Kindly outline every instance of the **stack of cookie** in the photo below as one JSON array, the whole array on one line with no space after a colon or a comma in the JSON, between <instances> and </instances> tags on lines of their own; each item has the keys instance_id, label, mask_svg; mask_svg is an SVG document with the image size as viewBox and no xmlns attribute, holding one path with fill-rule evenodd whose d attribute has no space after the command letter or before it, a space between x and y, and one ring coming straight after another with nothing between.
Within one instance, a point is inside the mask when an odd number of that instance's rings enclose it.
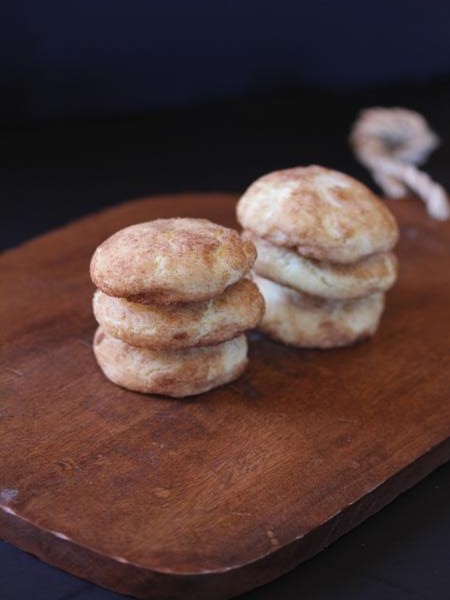
<instances>
[{"instance_id":1,"label":"stack of cookie","mask_svg":"<svg viewBox=\"0 0 450 600\"><path fill-rule=\"evenodd\" d=\"M239 201L237 209L238 219L244 229L243 237L256 245L258 256L254 269L256 274L255 279L265 299L266 311L260 329L275 339L294 346L325 348L344 346L373 335L377 328L384 306L384 292L394 284L397 273L397 259L391 251L398 239L398 230L394 217L382 202L366 187L347 175L317 166L290 169L271 173L254 182Z\"/></svg>"},{"instance_id":2,"label":"stack of cookie","mask_svg":"<svg viewBox=\"0 0 450 600\"><path fill-rule=\"evenodd\" d=\"M255 284L246 277L256 258L256 252L252 243L241 239L237 232L202 219L158 219L128 227L117 232L99 246L92 257L90 272L92 280L97 287L93 302L94 314L100 326L94 338L94 351L98 362L106 377L118 385L135 391L181 397L197 394L236 379L247 366L247 342L244 332L258 324L264 311L264 301Z\"/></svg>"}]
</instances>

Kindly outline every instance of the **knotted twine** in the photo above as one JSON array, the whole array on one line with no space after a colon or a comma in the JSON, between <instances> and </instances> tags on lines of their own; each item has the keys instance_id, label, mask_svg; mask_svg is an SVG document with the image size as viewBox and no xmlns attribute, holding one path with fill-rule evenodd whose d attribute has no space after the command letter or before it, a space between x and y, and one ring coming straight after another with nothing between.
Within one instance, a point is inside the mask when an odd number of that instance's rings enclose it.
<instances>
[{"instance_id":1,"label":"knotted twine","mask_svg":"<svg viewBox=\"0 0 450 600\"><path fill-rule=\"evenodd\" d=\"M429 155L440 143L438 136L430 129L425 119L419 113L401 108L370 108L362 111L354 125L350 137L350 142L359 161L370 170L373 178L387 196L398 198L406 195L409 189L423 200L431 217L440 220L450 219L450 206L447 194L443 187L434 181L425 173L415 167L424 163Z\"/></svg>"}]
</instances>

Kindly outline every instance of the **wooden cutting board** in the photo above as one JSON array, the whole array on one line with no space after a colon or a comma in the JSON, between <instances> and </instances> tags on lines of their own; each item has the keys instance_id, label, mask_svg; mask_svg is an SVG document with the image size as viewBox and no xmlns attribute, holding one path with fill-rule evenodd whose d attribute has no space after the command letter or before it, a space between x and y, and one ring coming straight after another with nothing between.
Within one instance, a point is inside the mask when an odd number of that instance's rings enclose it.
<instances>
[{"instance_id":1,"label":"wooden cutting board","mask_svg":"<svg viewBox=\"0 0 450 600\"><path fill-rule=\"evenodd\" d=\"M181 195L134 201L91 216L14 249L1 257L0 484L0 537L50 563L113 590L145 598L225 599L271 580L311 556L368 517L450 457L450 225L428 220L420 203L405 200L389 203L401 223L400 280L389 296L380 330L372 341L346 349L322 352L291 349L251 333L250 368L239 381L188 401L138 395L109 384L97 367L90 346L95 327L90 305L93 289L87 272L91 253L102 240L122 226L159 217L185 216L204 217L233 226L235 197L227 195Z\"/></svg>"}]
</instances>

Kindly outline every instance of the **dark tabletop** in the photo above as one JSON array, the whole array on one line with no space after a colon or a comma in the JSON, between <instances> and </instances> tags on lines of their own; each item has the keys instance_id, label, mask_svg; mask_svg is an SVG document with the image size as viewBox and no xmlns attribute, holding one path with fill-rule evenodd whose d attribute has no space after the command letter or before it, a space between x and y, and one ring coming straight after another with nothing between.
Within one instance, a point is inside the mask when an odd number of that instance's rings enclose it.
<instances>
[{"instance_id":1,"label":"dark tabletop","mask_svg":"<svg viewBox=\"0 0 450 600\"><path fill-rule=\"evenodd\" d=\"M302 164L318 163L348 172L374 187L368 175L355 161L346 142L352 121L360 108L377 105L402 105L422 112L442 138L443 145L432 157L425 169L450 190L450 81L442 80L428 85L414 85L368 89L357 93L293 89L267 95L230 100L187 109L160 110L124 118L42 122L38 125L3 126L1 132L0 188L2 228L1 246L7 248L89 212L139 196L180 191L225 191L242 192L251 181L267 171ZM242 596L248 600L280 599L349 600L394 599L450 600L450 468L448 464L317 556L277 581ZM49 566L0 541L0 600L111 600L124 597L104 590ZM442 285L450 285L450 274L444 273Z\"/></svg>"}]
</instances>

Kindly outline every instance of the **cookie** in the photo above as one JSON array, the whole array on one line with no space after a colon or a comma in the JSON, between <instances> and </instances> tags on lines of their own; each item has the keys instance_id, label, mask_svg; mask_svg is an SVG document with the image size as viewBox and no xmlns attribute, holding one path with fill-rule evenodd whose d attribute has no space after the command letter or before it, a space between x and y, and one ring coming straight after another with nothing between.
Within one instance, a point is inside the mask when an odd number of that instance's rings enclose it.
<instances>
[{"instance_id":1,"label":"cookie","mask_svg":"<svg viewBox=\"0 0 450 600\"><path fill-rule=\"evenodd\" d=\"M131 302L124 299L109 296L97 289L93 301L94 315L104 331L115 337L135 346L174 350L190 347L214 345L237 336L244 331L255 327L261 319L264 311L264 301L255 283L248 279L244 279L224 290L222 294L212 299L199 302L169 304L165 305L159 304L148 305Z\"/></svg>"},{"instance_id":2,"label":"cookie","mask_svg":"<svg viewBox=\"0 0 450 600\"><path fill-rule=\"evenodd\" d=\"M242 374L247 365L247 343L245 335L241 335L229 341L213 346L186 349L174 351L162 351L134 347L106 333L99 326L94 339L94 351L98 364L107 378L115 384L133 391L144 393L165 395L179 398L199 394L234 380Z\"/></svg>"},{"instance_id":3,"label":"cookie","mask_svg":"<svg viewBox=\"0 0 450 600\"><path fill-rule=\"evenodd\" d=\"M395 255L391 252L372 255L350 264L331 263L326 261L319 261L301 256L296 252L280 246L276 246L246 231L244 237L252 241L257 249L257 259L254 266L254 271L261 276L283 285L311 295L332 299L347 299L356 298L387 290L394 284L397 274L397 260Z\"/></svg>"},{"instance_id":4,"label":"cookie","mask_svg":"<svg viewBox=\"0 0 450 600\"><path fill-rule=\"evenodd\" d=\"M266 304L266 311L259 328L263 332L274 339L289 345L307 348L329 348L349 345L373 335L377 329L384 306L384 293L376 293L360 299L346 300L328 300L311 296L280 285L259 276L255 276L255 281L264 297Z\"/></svg>"},{"instance_id":5,"label":"cookie","mask_svg":"<svg viewBox=\"0 0 450 600\"><path fill-rule=\"evenodd\" d=\"M337 263L352 263L370 255L390 251L398 240L398 230L395 219L388 209L366 186L345 174L319 166L308 166L273 172L260 178L251 185L241 198L237 207L238 219L243 228L251 230L258 236L276 245L295 249L301 256Z\"/></svg>"},{"instance_id":6,"label":"cookie","mask_svg":"<svg viewBox=\"0 0 450 600\"><path fill-rule=\"evenodd\" d=\"M93 283L106 294L143 303L165 303L203 301L220 294L229 286L241 279L250 269L256 259L256 251L250 242L242 240L236 231L213 223L205 219L175 218L157 220L130 226L115 233L97 248L91 260L90 271Z\"/></svg>"}]
</instances>

